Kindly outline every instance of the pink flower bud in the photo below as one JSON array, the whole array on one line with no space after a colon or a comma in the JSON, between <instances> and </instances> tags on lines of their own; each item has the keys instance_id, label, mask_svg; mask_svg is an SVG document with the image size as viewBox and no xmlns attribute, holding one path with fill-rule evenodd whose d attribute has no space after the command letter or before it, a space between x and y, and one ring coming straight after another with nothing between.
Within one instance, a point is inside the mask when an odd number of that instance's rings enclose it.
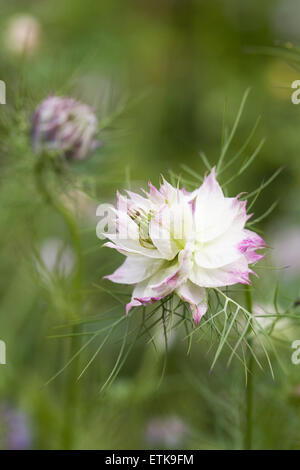
<instances>
[{"instance_id":1,"label":"pink flower bud","mask_svg":"<svg viewBox=\"0 0 300 470\"><path fill-rule=\"evenodd\" d=\"M50 96L43 101L38 107L33 115L32 136L32 142L34 149L38 154L44 151L57 151L62 153L67 159L74 160L84 160L93 150L99 146L99 142L95 140L98 130L98 120L94 113L90 107L77 101L74 98Z\"/></svg>"}]
</instances>

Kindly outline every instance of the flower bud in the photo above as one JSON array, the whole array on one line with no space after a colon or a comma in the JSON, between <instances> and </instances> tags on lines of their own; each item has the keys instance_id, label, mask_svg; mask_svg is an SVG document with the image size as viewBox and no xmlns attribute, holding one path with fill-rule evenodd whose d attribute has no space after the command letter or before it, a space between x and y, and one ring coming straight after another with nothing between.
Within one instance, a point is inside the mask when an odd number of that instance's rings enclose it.
<instances>
[{"instance_id":1,"label":"flower bud","mask_svg":"<svg viewBox=\"0 0 300 470\"><path fill-rule=\"evenodd\" d=\"M32 445L32 433L31 424L28 416L20 410L5 402L1 402L0 407L0 424L1 428L0 439L0 446L1 450L24 450L29 449Z\"/></svg>"},{"instance_id":2,"label":"flower bud","mask_svg":"<svg viewBox=\"0 0 300 470\"><path fill-rule=\"evenodd\" d=\"M38 153L49 150L61 152L68 160L84 160L93 150L99 146L99 142L95 140L98 130L98 120L90 107L77 101L74 98L50 96L43 101L36 110L33 117L32 134L32 143L35 151Z\"/></svg>"},{"instance_id":3,"label":"flower bud","mask_svg":"<svg viewBox=\"0 0 300 470\"><path fill-rule=\"evenodd\" d=\"M39 23L33 16L29 15L18 15L13 17L9 22L5 31L4 38L4 42L8 50L15 54L26 54L31 55L36 52L39 47L40 41L41 32L41 28Z\"/></svg>"},{"instance_id":4,"label":"flower bud","mask_svg":"<svg viewBox=\"0 0 300 470\"><path fill-rule=\"evenodd\" d=\"M36 266L38 271L42 277L46 279L51 275L56 274L60 277L66 277L71 274L75 264L75 258L74 254L72 250L69 246L65 246L62 240L54 238L49 238L44 241L41 245L39 255L36 261Z\"/></svg>"}]
</instances>

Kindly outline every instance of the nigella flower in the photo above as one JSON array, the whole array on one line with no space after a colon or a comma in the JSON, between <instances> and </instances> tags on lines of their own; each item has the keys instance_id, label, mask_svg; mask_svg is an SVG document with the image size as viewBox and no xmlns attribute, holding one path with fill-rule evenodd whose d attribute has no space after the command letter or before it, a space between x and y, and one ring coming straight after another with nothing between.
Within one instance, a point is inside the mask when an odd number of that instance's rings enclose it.
<instances>
[{"instance_id":1,"label":"nigella flower","mask_svg":"<svg viewBox=\"0 0 300 470\"><path fill-rule=\"evenodd\" d=\"M22 450L29 449L32 444L32 433L30 427L29 421L26 415L17 409L6 403L0 405L0 445L2 449L9 450Z\"/></svg>"},{"instance_id":2,"label":"nigella flower","mask_svg":"<svg viewBox=\"0 0 300 470\"><path fill-rule=\"evenodd\" d=\"M149 421L146 426L145 435L147 443L151 446L157 446L170 448L175 448L181 445L188 436L190 432L187 426L180 417L176 416L169 416L162 418L155 418Z\"/></svg>"},{"instance_id":3,"label":"nigella flower","mask_svg":"<svg viewBox=\"0 0 300 470\"><path fill-rule=\"evenodd\" d=\"M67 159L74 160L81 160L86 158L93 150L99 146L99 142L95 139L98 131L98 120L91 108L85 104L79 102L72 98L64 97L50 96L43 101L38 107L33 115L32 136L32 142L34 149L37 153L48 150L61 152Z\"/></svg>"},{"instance_id":4,"label":"nigella flower","mask_svg":"<svg viewBox=\"0 0 300 470\"><path fill-rule=\"evenodd\" d=\"M116 249L126 257L125 263L107 278L114 282L135 285L130 303L126 307L127 313L133 307L155 302L174 292L184 301L189 304L196 325L207 310L206 289L233 285L239 283L250 284L249 274L253 272L249 266L264 257L255 251L265 246L263 239L254 232L244 228L249 217L246 212L246 201L240 201L238 197L233 198L225 197L216 177L214 168L198 189L191 193L183 189L177 189L164 180L159 190L150 183L150 191L144 197L132 192L128 192L129 199L118 195L118 207L113 213L111 223L116 232L104 235L111 240L105 246Z\"/></svg>"}]
</instances>

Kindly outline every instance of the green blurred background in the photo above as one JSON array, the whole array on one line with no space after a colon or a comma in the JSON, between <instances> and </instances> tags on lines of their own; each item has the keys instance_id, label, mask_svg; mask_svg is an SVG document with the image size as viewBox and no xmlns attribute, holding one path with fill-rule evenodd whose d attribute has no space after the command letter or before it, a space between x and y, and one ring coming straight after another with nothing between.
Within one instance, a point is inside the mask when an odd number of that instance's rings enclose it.
<instances>
[{"instance_id":1,"label":"green blurred background","mask_svg":"<svg viewBox=\"0 0 300 470\"><path fill-rule=\"evenodd\" d=\"M182 163L202 174L205 170L198 152L203 150L213 164L220 154L224 109L228 126L232 125L245 89L252 88L239 128L230 151L231 156L240 149L260 114L260 125L244 156L250 155L262 138L266 136L266 142L254 164L230 186L231 194L253 190L283 165L283 171L256 202L255 214L260 217L275 200L279 205L261 224L270 249L255 285L256 300L269 312L275 286L279 282L279 302L282 309L289 308L299 296L300 262L300 159L299 145L300 107L291 103L291 82L300 78L300 72L280 46L288 53L300 42L300 6L297 0L219 0L100 0L1 0L0 78L7 84L7 105L1 106L0 149L1 206L0 213L0 337L7 345L7 365L0 365L0 446L6 448L60 449L65 405L64 391L68 369L45 387L46 382L67 362L70 355L68 338L49 339L58 332L68 333L68 308L72 294L67 276L58 276L49 286L34 260L34 253L41 248L48 261L61 241L68 243L68 233L59 217L43 203L35 188L32 171L35 157L31 152L28 135L30 116L40 101L51 93L71 95L92 105L100 119L120 113L100 135L102 145L88 161L72 166L71 173L80 193L69 198L78 216L85 256L84 276L85 294L83 317L100 316L112 308L114 317L122 315L123 307L96 285L120 263L120 256L101 249L95 233L94 207L99 203L113 201L117 189L145 187L149 179L157 185L160 173L168 177L169 170L190 178L181 167ZM160 381L165 354L163 345L155 350L145 338L135 345L114 383L104 394L99 393L118 356L122 334L121 329L108 343L78 382L73 448L117 449L130 448L242 448L243 442L245 379L239 362L225 369L225 357L210 374L211 356L205 338L195 342L188 356L184 330L178 332L170 348L164 379ZM296 324L286 326L287 343L278 344L285 371L274 360L275 382L267 370L255 372L256 393L254 444L256 448L300 448L300 368L291 363L291 341L300 338ZM32 15L39 24L35 47L31 54L20 54L14 45L19 41L9 31L17 15ZM80 354L82 369L96 351L100 338ZM97 324L87 323L87 331L95 331ZM72 256L67 253L65 263L72 265ZM267 53L261 48L277 47Z\"/></svg>"}]
</instances>

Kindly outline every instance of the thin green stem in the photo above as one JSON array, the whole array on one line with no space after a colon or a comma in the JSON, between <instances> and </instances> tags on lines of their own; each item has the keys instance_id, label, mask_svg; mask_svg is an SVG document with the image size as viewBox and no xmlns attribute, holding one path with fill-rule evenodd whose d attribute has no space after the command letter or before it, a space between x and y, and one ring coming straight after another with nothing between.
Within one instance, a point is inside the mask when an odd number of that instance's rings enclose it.
<instances>
[{"instance_id":1,"label":"thin green stem","mask_svg":"<svg viewBox=\"0 0 300 470\"><path fill-rule=\"evenodd\" d=\"M36 162L35 171L36 184L40 193L46 202L53 207L56 211L64 220L69 230L73 247L77 257L77 261L76 274L74 280L76 287L81 286L83 266L81 243L80 236L76 222L73 216L70 212L61 202L57 197L55 197L49 189L47 183L45 176L45 172L48 166L49 158L45 155L41 155L40 159ZM81 291L76 289L76 295L81 297Z\"/></svg>"},{"instance_id":2,"label":"thin green stem","mask_svg":"<svg viewBox=\"0 0 300 470\"><path fill-rule=\"evenodd\" d=\"M254 384L253 380L254 364L254 357L251 351L252 343L252 339L250 335L248 342L249 346L248 353L248 376L246 392L246 422L245 435L244 450L251 450L253 447L253 414L254 392ZM246 307L249 313L252 313L253 308L251 288L246 285L245 289ZM248 329L249 332L251 332L252 326L250 322Z\"/></svg>"},{"instance_id":3,"label":"thin green stem","mask_svg":"<svg viewBox=\"0 0 300 470\"><path fill-rule=\"evenodd\" d=\"M76 426L75 425L77 418L77 400L79 393L79 384L76 383L80 373L79 362L79 355L76 354L81 345L81 341L80 336L75 336L70 337L70 357L76 356L69 368L66 378L64 400L64 416L61 443L61 448L64 450L69 450L73 448L75 430ZM72 328L72 333L76 333L80 327L74 325Z\"/></svg>"},{"instance_id":4,"label":"thin green stem","mask_svg":"<svg viewBox=\"0 0 300 470\"><path fill-rule=\"evenodd\" d=\"M78 320L81 311L82 295L83 262L80 236L76 222L72 214L50 190L46 176L46 171L49 167L50 159L48 155L41 155L35 166L35 178L37 188L46 203L53 207L57 213L61 216L68 228L73 248L76 255L76 271L73 280L74 305L73 316L73 320ZM70 354L74 359L71 364L66 379L64 411L64 418L62 434L62 449L68 450L72 448L74 440L74 434L75 428L74 423L76 420L76 404L78 395L79 387L76 383L79 373L79 355L76 354L81 345L80 325L73 323L70 339Z\"/></svg>"}]
</instances>

